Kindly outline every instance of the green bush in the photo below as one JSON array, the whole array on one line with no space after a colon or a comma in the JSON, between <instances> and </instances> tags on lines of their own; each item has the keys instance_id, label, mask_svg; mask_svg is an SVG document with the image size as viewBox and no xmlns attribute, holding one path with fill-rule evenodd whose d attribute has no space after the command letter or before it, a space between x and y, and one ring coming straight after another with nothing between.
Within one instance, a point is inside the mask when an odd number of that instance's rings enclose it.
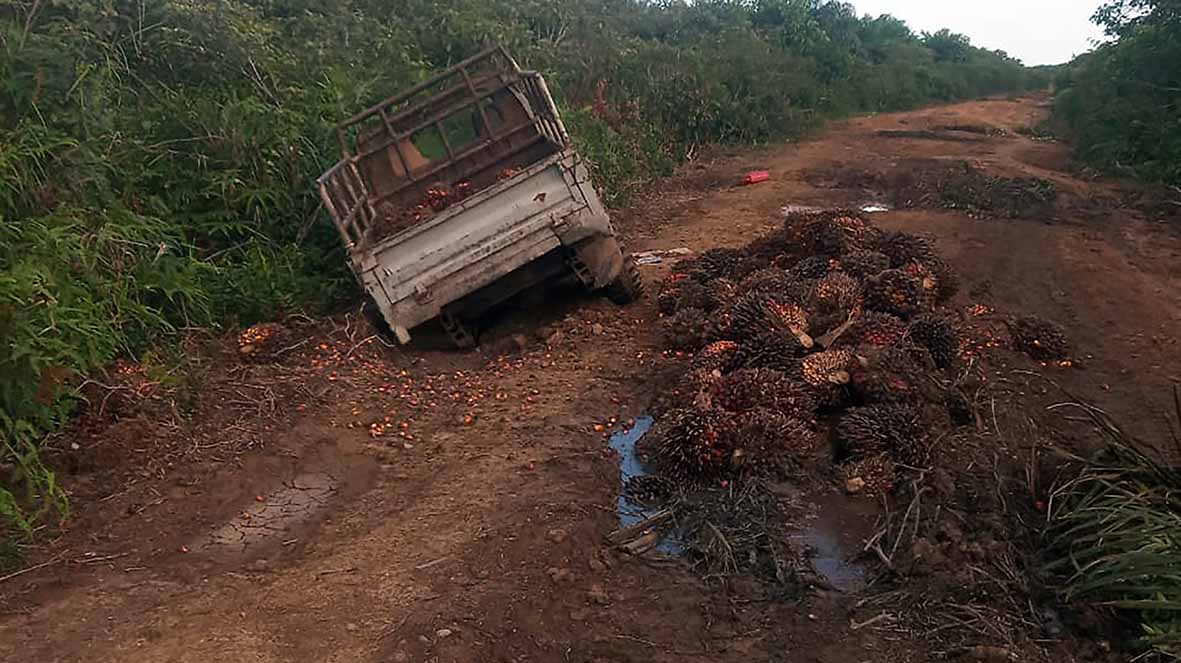
<instances>
[{"instance_id":1,"label":"green bush","mask_svg":"<svg viewBox=\"0 0 1181 663\"><path fill-rule=\"evenodd\" d=\"M1040 84L1019 63L947 33L919 37L896 19L859 17L850 5L814 0L478 0L354 0L328 3L310 0L54 0L24 0L0 5L0 330L1 462L16 469L0 492L0 512L22 524L60 496L52 474L37 462L38 440L69 416L72 386L118 357L137 358L150 346L168 342L178 327L252 323L290 309L329 309L357 297L342 250L314 192L313 180L338 158L333 125L357 110L495 42L504 43L523 64L546 73L581 152L591 161L607 201L619 205L640 180L667 173L696 144L757 143L799 136L823 118L1024 89Z\"/></svg>"},{"instance_id":2,"label":"green bush","mask_svg":"<svg viewBox=\"0 0 1181 663\"><path fill-rule=\"evenodd\" d=\"M1103 170L1176 185L1181 183L1181 16L1177 0L1119 0L1102 6L1094 17L1114 40L1078 58L1057 77L1054 114L1068 128L1079 158Z\"/></svg>"}]
</instances>

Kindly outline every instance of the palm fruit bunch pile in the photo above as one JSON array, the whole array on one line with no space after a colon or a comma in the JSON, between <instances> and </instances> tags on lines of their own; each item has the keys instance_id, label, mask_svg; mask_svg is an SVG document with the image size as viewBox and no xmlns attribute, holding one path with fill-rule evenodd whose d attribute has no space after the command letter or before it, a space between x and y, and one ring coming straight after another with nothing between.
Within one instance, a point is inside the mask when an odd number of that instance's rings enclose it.
<instances>
[{"instance_id":1,"label":"palm fruit bunch pile","mask_svg":"<svg viewBox=\"0 0 1181 663\"><path fill-rule=\"evenodd\" d=\"M872 495L888 494L893 490L897 471L901 468L923 468L929 460L931 452L930 438L917 408L907 404L884 403L852 408L842 414L835 427L838 454L842 462L842 473L848 492Z\"/></svg>"},{"instance_id":2,"label":"palm fruit bunch pile","mask_svg":"<svg viewBox=\"0 0 1181 663\"><path fill-rule=\"evenodd\" d=\"M284 348L284 344L289 340L289 335L284 327L278 323L268 322L253 325L240 332L237 340L239 356L243 361L252 362L263 362L270 361L277 357Z\"/></svg>"},{"instance_id":3,"label":"palm fruit bunch pile","mask_svg":"<svg viewBox=\"0 0 1181 663\"><path fill-rule=\"evenodd\" d=\"M789 213L783 227L741 249L713 249L676 264L661 286L658 298L664 347L682 357L680 378L670 380L657 398L663 409L644 451L661 475L680 485L779 473L828 449L818 442L826 429L836 432L838 473L867 494L888 493L898 472L924 466L931 452L923 412L947 412L947 408L923 408L933 376L956 367L961 346L957 313L943 305L956 294L957 279L927 238L905 233L880 231L862 213L845 210Z\"/></svg>"},{"instance_id":4,"label":"palm fruit bunch pile","mask_svg":"<svg viewBox=\"0 0 1181 663\"><path fill-rule=\"evenodd\" d=\"M1009 330L1014 348L1029 355L1033 359L1041 361L1066 361L1070 354L1070 346L1062 327L1054 323L1035 316L1019 317L1009 325Z\"/></svg>"},{"instance_id":5,"label":"palm fruit bunch pile","mask_svg":"<svg viewBox=\"0 0 1181 663\"><path fill-rule=\"evenodd\" d=\"M413 204L399 204L392 201L385 201L377 209L378 217L371 231L376 239L391 236L416 225L440 212L465 199L473 193L471 181L463 180L452 185L441 181L429 185L423 192L418 202Z\"/></svg>"}]
</instances>

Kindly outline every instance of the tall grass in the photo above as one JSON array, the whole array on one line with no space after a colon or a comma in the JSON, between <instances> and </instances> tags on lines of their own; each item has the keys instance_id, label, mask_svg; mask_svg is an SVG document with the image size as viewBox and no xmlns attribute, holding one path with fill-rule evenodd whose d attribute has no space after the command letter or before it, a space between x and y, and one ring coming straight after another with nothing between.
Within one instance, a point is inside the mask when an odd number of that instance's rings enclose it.
<instances>
[{"instance_id":1,"label":"tall grass","mask_svg":"<svg viewBox=\"0 0 1181 663\"><path fill-rule=\"evenodd\" d=\"M1051 499L1049 546L1058 556L1049 564L1049 571L1063 575L1066 599L1094 602L1132 614L1142 627L1137 639L1155 652L1181 659L1181 468L1158 461L1138 449L1106 415L1094 407L1079 405L1103 436L1106 445L1098 455L1083 462L1077 474L1057 487ZM1177 415L1181 419L1181 397L1174 391ZM1173 443L1181 451L1181 437L1173 430Z\"/></svg>"}]
</instances>

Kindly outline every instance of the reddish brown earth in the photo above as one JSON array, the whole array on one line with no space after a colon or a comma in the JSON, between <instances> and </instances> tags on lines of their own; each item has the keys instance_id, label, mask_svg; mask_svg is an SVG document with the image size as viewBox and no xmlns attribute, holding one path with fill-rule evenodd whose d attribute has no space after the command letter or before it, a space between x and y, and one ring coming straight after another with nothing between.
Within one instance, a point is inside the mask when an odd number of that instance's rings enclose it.
<instances>
[{"instance_id":1,"label":"reddish brown earth","mask_svg":"<svg viewBox=\"0 0 1181 663\"><path fill-rule=\"evenodd\" d=\"M918 589L906 596L869 588L843 593L804 590L781 596L744 577L702 577L682 562L628 558L604 542L617 523L618 464L597 427L641 414L663 366L652 300L622 310L596 299L565 295L508 315L487 334L481 352L462 354L386 348L355 315L329 321L286 320L291 344L275 363L239 364L233 339L193 338L181 381L153 374L144 408L103 412L111 427L82 427L54 442L62 483L72 496L73 512L64 533L43 532L25 554L28 570L0 581L0 659L7 661L882 661L898 663L961 655L967 660L1095 660L1104 645L1051 634L1002 651L969 648L997 643L984 618L953 646L915 625L933 621ZM873 184L931 162L969 160L989 174L1042 178L1056 184L1060 196L1053 213L1034 219L974 218L956 211L916 209L874 215L879 226L931 234L964 281L959 303L981 302L1013 315L1036 314L1064 324L1076 349L1074 368L1044 367L1048 376L1107 411L1149 447L1163 444L1169 383L1178 381L1181 329L1181 244L1171 226L1127 184L1082 178L1071 171L1067 146L1017 136L1013 130L1038 123L1047 110L1038 99L985 101L847 121L799 144L690 164L673 178L652 183L615 220L633 250L740 245L780 224L784 205L858 205L892 197ZM874 530L874 512L855 509L835 520L850 551ZM1054 395L1016 380L1002 406L1037 412ZM730 186L754 167L770 170L772 181L749 187ZM953 124L983 125L1009 132L995 136L938 129ZM643 268L650 283L666 273L663 265ZM975 465L967 461L954 477L963 482ZM1011 417L994 418L998 435Z\"/></svg>"}]
</instances>

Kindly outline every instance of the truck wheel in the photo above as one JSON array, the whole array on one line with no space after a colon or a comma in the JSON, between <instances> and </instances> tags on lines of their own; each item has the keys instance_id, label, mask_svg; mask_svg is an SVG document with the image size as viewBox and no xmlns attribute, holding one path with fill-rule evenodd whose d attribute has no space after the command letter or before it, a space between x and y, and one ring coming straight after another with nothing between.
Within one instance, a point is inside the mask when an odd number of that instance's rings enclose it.
<instances>
[{"instance_id":1,"label":"truck wheel","mask_svg":"<svg viewBox=\"0 0 1181 663\"><path fill-rule=\"evenodd\" d=\"M644 285L640 275L638 267L634 259L625 256L623 266L620 273L615 280L604 288L604 294L614 303L620 305L629 304L643 296L644 290Z\"/></svg>"},{"instance_id":2,"label":"truck wheel","mask_svg":"<svg viewBox=\"0 0 1181 663\"><path fill-rule=\"evenodd\" d=\"M465 350L476 347L476 340L474 332L460 317L444 311L440 314L438 318L442 326L456 347Z\"/></svg>"}]
</instances>

